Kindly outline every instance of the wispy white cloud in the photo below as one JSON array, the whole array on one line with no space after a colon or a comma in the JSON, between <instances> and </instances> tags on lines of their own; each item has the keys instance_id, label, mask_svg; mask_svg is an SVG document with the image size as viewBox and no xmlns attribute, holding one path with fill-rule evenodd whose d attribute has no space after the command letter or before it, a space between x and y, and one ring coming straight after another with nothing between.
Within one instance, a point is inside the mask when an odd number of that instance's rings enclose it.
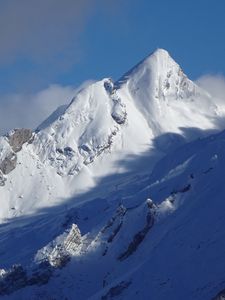
<instances>
[{"instance_id":1,"label":"wispy white cloud","mask_svg":"<svg viewBox=\"0 0 225 300\"><path fill-rule=\"evenodd\" d=\"M209 75L204 75L199 78L196 82L196 83L211 94L215 99L215 101L225 103L225 77L222 75L213 75L207 74Z\"/></svg>"},{"instance_id":2,"label":"wispy white cloud","mask_svg":"<svg viewBox=\"0 0 225 300\"><path fill-rule=\"evenodd\" d=\"M91 49L87 50L88 40L91 36L97 34L92 30L93 18L106 22L105 27L109 26L109 20L115 20L115 15L119 15L122 9L122 4L129 0L122 0L109 1L101 0L15 0L0 1L0 102L3 93L8 92L30 92L39 90L45 88L52 83L59 83L62 78L67 81L69 74L78 74L74 80L79 80L79 73L82 67L82 63L86 61L86 57L87 53L91 53ZM68 81L72 82L73 78Z\"/></svg>"},{"instance_id":3,"label":"wispy white cloud","mask_svg":"<svg viewBox=\"0 0 225 300\"><path fill-rule=\"evenodd\" d=\"M28 94L10 94L3 96L0 102L0 134L3 134L10 130L14 128L29 128L34 129L41 123L55 110L61 105L68 104L77 92L79 90L89 84L93 81L87 81L77 88L70 86L51 85L47 88L36 93Z\"/></svg>"},{"instance_id":4,"label":"wispy white cloud","mask_svg":"<svg viewBox=\"0 0 225 300\"><path fill-rule=\"evenodd\" d=\"M18 127L34 128L37 126L55 110L58 106L69 102L77 90L74 86L48 85L48 83L54 82L57 75L73 67L82 57L83 48L82 41L84 39L83 34L90 18L98 9L100 14L115 15L120 9L120 4L126 0L107 1L99 0L9 0L0 2L0 66L7 74L7 68L10 68L10 75L6 78L9 88L0 90L0 135L13 128ZM18 93L10 92L10 88Z\"/></svg>"}]
</instances>

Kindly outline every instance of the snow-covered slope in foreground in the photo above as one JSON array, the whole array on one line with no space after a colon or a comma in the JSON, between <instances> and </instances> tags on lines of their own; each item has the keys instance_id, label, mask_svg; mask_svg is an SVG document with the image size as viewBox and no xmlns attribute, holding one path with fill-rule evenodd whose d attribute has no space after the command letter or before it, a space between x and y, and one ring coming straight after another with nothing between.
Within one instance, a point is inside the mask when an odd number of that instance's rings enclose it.
<instances>
[{"instance_id":1,"label":"snow-covered slope in foreground","mask_svg":"<svg viewBox=\"0 0 225 300\"><path fill-rule=\"evenodd\" d=\"M224 241L223 194L224 144L225 134L209 135L222 129L221 120L224 116L225 108L208 94L188 79L181 69L165 50L159 49L140 63L115 83L110 79L104 79L89 86L77 93L68 107L61 107L32 133L28 130L14 130L0 140L0 191L1 211L0 240L1 246L0 295L6 299L160 299L211 299L224 288L223 255Z\"/></svg>"}]
</instances>

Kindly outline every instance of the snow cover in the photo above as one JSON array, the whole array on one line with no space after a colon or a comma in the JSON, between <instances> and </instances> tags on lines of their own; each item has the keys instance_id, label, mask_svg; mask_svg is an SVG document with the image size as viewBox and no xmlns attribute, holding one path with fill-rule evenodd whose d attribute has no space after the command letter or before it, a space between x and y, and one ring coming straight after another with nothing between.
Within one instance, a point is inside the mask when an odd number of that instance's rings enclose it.
<instances>
[{"instance_id":1,"label":"snow cover","mask_svg":"<svg viewBox=\"0 0 225 300\"><path fill-rule=\"evenodd\" d=\"M165 50L160 48L115 82L108 78L91 84L77 93L67 107L62 106L40 125L29 142L24 142L21 150L16 153L16 167L7 174L0 172L0 222L0 240L1 246L0 259L0 295L5 299L154 299L160 300L169 299L211 299L225 288L223 266L224 230L223 172L225 168L224 151L225 134L220 121L225 115L225 107L190 80ZM7 137L0 137L0 164L13 150Z\"/></svg>"}]
</instances>

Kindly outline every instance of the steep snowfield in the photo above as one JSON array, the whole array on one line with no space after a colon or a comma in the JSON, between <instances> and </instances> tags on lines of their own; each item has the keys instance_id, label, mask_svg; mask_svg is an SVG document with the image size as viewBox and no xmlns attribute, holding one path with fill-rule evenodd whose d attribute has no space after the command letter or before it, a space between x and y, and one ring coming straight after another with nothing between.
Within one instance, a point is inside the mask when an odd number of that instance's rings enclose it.
<instances>
[{"instance_id":1,"label":"steep snowfield","mask_svg":"<svg viewBox=\"0 0 225 300\"><path fill-rule=\"evenodd\" d=\"M188 79L179 66L165 50L159 49L114 83L108 78L92 84L78 92L67 107L59 107L28 139L20 138L20 131L14 131L9 136L0 138L0 221L0 241L1 245L0 258L0 295L7 299L159 299L211 299L224 288L223 256L224 240L223 196L224 144L224 133L211 135L223 129L220 120L224 117L225 107L216 105L215 99ZM15 151L18 141L22 146ZM17 263L23 267L11 267Z\"/></svg>"},{"instance_id":2,"label":"steep snowfield","mask_svg":"<svg viewBox=\"0 0 225 300\"><path fill-rule=\"evenodd\" d=\"M120 88L120 95L126 95L135 105L145 118L150 127L156 136L165 132L176 132L181 133L181 127L196 127L205 129L210 127L220 111L206 92L202 90L186 77L179 65L170 57L167 51L159 49L119 80L118 84Z\"/></svg>"}]
</instances>

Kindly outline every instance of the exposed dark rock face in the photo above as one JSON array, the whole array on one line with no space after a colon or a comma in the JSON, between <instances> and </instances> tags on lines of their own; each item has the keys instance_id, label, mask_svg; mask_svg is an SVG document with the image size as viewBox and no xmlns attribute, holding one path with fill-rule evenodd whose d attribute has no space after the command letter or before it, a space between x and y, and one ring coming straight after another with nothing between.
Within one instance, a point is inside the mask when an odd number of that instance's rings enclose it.
<instances>
[{"instance_id":1,"label":"exposed dark rock face","mask_svg":"<svg viewBox=\"0 0 225 300\"><path fill-rule=\"evenodd\" d=\"M14 129L8 136L8 141L11 147L14 152L19 152L22 148L23 144L30 141L32 137L32 132L30 129L26 129L22 128L23 129Z\"/></svg>"},{"instance_id":2,"label":"exposed dark rock face","mask_svg":"<svg viewBox=\"0 0 225 300\"><path fill-rule=\"evenodd\" d=\"M173 190L171 193L171 195L175 195L179 193L184 193L188 192L191 188L191 184L188 184L182 188L178 190Z\"/></svg>"},{"instance_id":3,"label":"exposed dark rock face","mask_svg":"<svg viewBox=\"0 0 225 300\"><path fill-rule=\"evenodd\" d=\"M1 170L0 171L0 186L4 186L5 184L6 179L3 174Z\"/></svg>"},{"instance_id":4,"label":"exposed dark rock face","mask_svg":"<svg viewBox=\"0 0 225 300\"><path fill-rule=\"evenodd\" d=\"M132 282L127 282L123 281L121 282L116 286L111 288L107 293L107 294L101 297L102 300L109 300L114 298L115 297L119 296L124 290L128 288L131 283Z\"/></svg>"},{"instance_id":5,"label":"exposed dark rock face","mask_svg":"<svg viewBox=\"0 0 225 300\"><path fill-rule=\"evenodd\" d=\"M87 165L91 163L103 152L110 148L113 143L113 139L115 135L116 136L119 130L117 127L108 137L106 141L100 145L94 148L92 148L87 145L83 145L79 147L79 151L80 153L84 158L84 164Z\"/></svg>"},{"instance_id":6,"label":"exposed dark rock face","mask_svg":"<svg viewBox=\"0 0 225 300\"><path fill-rule=\"evenodd\" d=\"M51 267L56 268L63 268L70 260L72 255L76 253L77 253L78 249L82 242L82 237L79 229L77 225L73 223L70 230L65 232L66 236L62 237L62 240L56 240L49 244L47 246L40 250L41 256L41 260L37 259L42 263L46 263L50 265Z\"/></svg>"},{"instance_id":7,"label":"exposed dark rock face","mask_svg":"<svg viewBox=\"0 0 225 300\"><path fill-rule=\"evenodd\" d=\"M54 270L63 268L70 260L72 255L77 251L77 249L82 242L80 230L76 224L72 224L71 229L67 233L67 235L63 241L55 246L47 256L39 263L35 267L29 268L25 268L20 265L13 265L9 270L0 269L0 295L8 295L20 289L30 285L40 285L47 284L49 280L53 274Z\"/></svg>"},{"instance_id":8,"label":"exposed dark rock face","mask_svg":"<svg viewBox=\"0 0 225 300\"><path fill-rule=\"evenodd\" d=\"M112 80L111 79L104 81L104 86L106 91L110 97L113 102L113 107L111 115L115 122L119 124L120 125L125 124L127 117L126 107L124 103L122 103L122 101L118 96L116 92L116 89Z\"/></svg>"},{"instance_id":9,"label":"exposed dark rock face","mask_svg":"<svg viewBox=\"0 0 225 300\"><path fill-rule=\"evenodd\" d=\"M112 111L112 118L120 125L125 124L127 117L127 113L125 112L120 113L119 110L119 108L117 112L116 109L113 113ZM115 107L121 105L122 109L124 107L118 102L119 103L115 103Z\"/></svg>"},{"instance_id":10,"label":"exposed dark rock face","mask_svg":"<svg viewBox=\"0 0 225 300\"><path fill-rule=\"evenodd\" d=\"M113 240L120 230L123 224L123 222L121 221L118 226L117 226L109 237L107 241L109 243L113 242Z\"/></svg>"},{"instance_id":11,"label":"exposed dark rock face","mask_svg":"<svg viewBox=\"0 0 225 300\"><path fill-rule=\"evenodd\" d=\"M0 170L1 170L3 174L7 175L9 173L14 169L15 169L17 161L17 157L15 153L14 152L10 152L4 159L4 160L0 162Z\"/></svg>"},{"instance_id":12,"label":"exposed dark rock face","mask_svg":"<svg viewBox=\"0 0 225 300\"><path fill-rule=\"evenodd\" d=\"M116 214L110 219L106 225L100 232L103 238L103 235L106 242L105 243L105 248L103 251L102 255L105 256L107 253L109 248L108 244L113 242L114 239L117 235L122 227L124 217L127 211L127 210L124 206L120 205L117 209Z\"/></svg>"},{"instance_id":13,"label":"exposed dark rock face","mask_svg":"<svg viewBox=\"0 0 225 300\"><path fill-rule=\"evenodd\" d=\"M6 180L3 176L2 174L6 175L10 173L11 171L15 169L17 162L17 157L16 153L20 151L21 150L24 143L32 141L32 137L33 135L31 130L29 129L15 129L7 135L7 141L10 145L11 149L0 163L0 186L3 186Z\"/></svg>"},{"instance_id":14,"label":"exposed dark rock face","mask_svg":"<svg viewBox=\"0 0 225 300\"><path fill-rule=\"evenodd\" d=\"M122 205L120 205L117 209L116 214L110 219L106 225L101 231L103 233L104 233L111 227L115 224L116 220L119 220L119 226L122 223L124 215L125 215L127 211L125 207ZM116 226L118 226L117 224Z\"/></svg>"},{"instance_id":15,"label":"exposed dark rock face","mask_svg":"<svg viewBox=\"0 0 225 300\"><path fill-rule=\"evenodd\" d=\"M55 268L57 268L61 269L66 266L68 262L69 262L71 258L68 252L67 254L62 247L59 247L54 250L59 252L57 253L56 253L55 257L52 257L50 261L51 265Z\"/></svg>"},{"instance_id":16,"label":"exposed dark rock face","mask_svg":"<svg viewBox=\"0 0 225 300\"><path fill-rule=\"evenodd\" d=\"M32 274L30 276L28 273L26 269L25 269L20 265L13 265L12 268L6 271L1 274L0 272L0 296L3 295L7 295L11 294L16 291L29 285L42 285L47 283L52 275L53 269L50 265L45 263L46 264L40 264L37 269L33 270Z\"/></svg>"},{"instance_id":17,"label":"exposed dark rock face","mask_svg":"<svg viewBox=\"0 0 225 300\"><path fill-rule=\"evenodd\" d=\"M11 293L18 289L25 287L27 283L27 276L26 272L21 265L15 265L1 278L0 279L0 295L10 294Z\"/></svg>"},{"instance_id":18,"label":"exposed dark rock face","mask_svg":"<svg viewBox=\"0 0 225 300\"><path fill-rule=\"evenodd\" d=\"M118 258L121 262L122 261L126 259L135 252L141 243L144 239L147 234L154 224L154 213L150 210L146 218L146 223L145 227L134 235L133 239L130 243L127 248Z\"/></svg>"}]
</instances>

